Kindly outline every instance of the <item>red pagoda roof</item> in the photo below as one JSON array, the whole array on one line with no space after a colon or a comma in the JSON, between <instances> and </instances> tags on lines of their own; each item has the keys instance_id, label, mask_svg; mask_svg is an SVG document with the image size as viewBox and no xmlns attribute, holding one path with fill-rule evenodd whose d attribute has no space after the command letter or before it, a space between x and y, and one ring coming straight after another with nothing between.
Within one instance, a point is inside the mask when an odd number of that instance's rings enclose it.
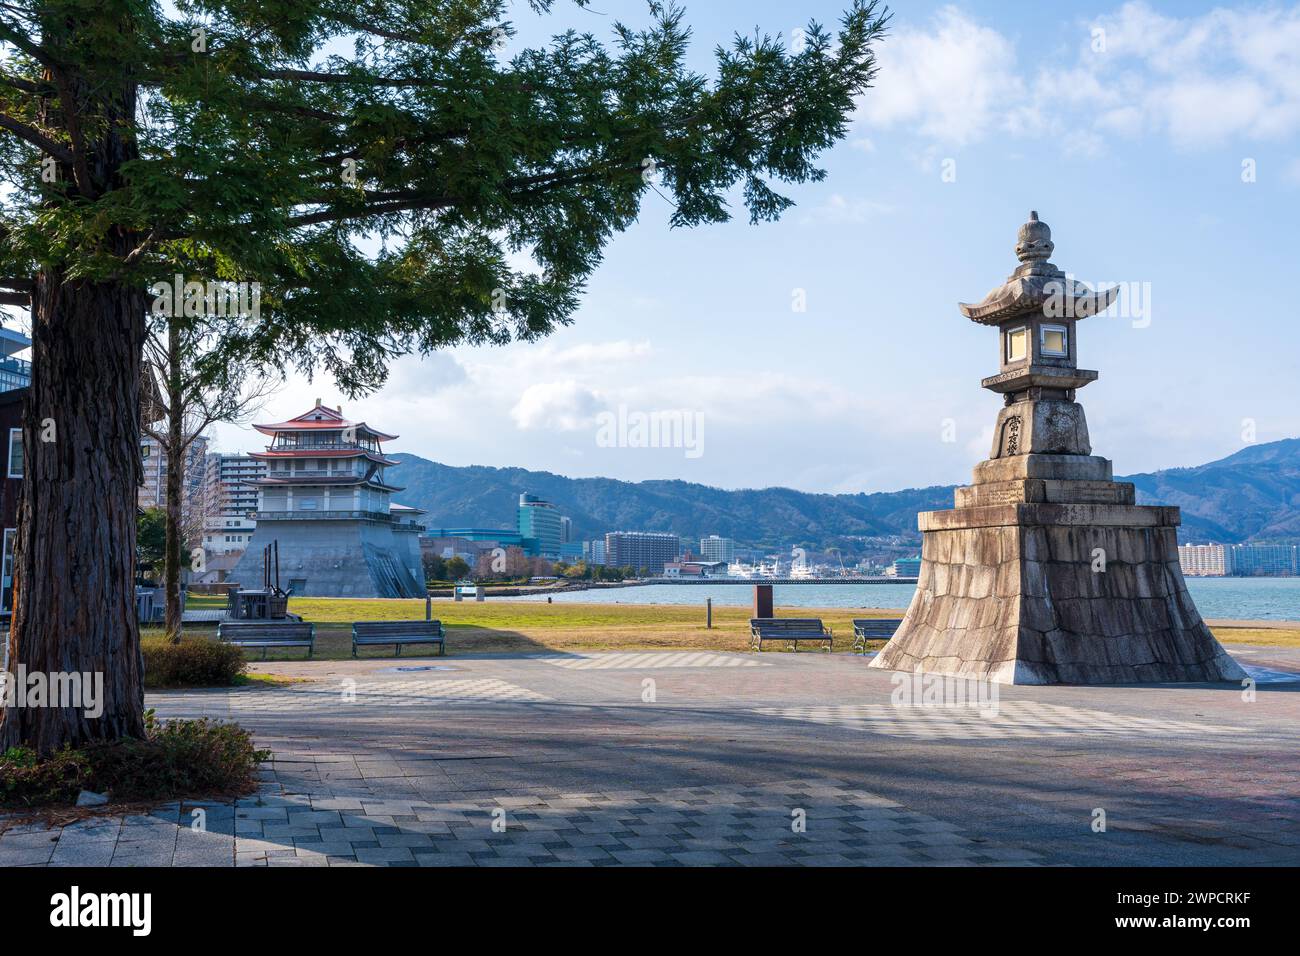
<instances>
[{"instance_id":1,"label":"red pagoda roof","mask_svg":"<svg viewBox=\"0 0 1300 956\"><path fill-rule=\"evenodd\" d=\"M324 476L320 477L262 477L245 481L244 484L262 487L271 486L340 486L344 487L364 485L392 492L403 491L405 486L393 486L381 481L373 481L365 476Z\"/></svg>"},{"instance_id":2,"label":"red pagoda roof","mask_svg":"<svg viewBox=\"0 0 1300 956\"><path fill-rule=\"evenodd\" d=\"M363 422L353 422L344 418L340 410L321 405L319 399L315 407L300 415L285 422L269 424L254 424L254 428L264 434L273 436L280 432L321 430L354 429L358 433L365 432L378 441L395 440L398 436L380 432Z\"/></svg>"},{"instance_id":3,"label":"red pagoda roof","mask_svg":"<svg viewBox=\"0 0 1300 956\"><path fill-rule=\"evenodd\" d=\"M386 458L381 454L361 448L351 449L315 449L309 445L293 448L271 449L263 452L249 452L248 456L255 459L264 460L307 458L338 458L342 459L364 457L376 463L388 466L399 466L402 462Z\"/></svg>"}]
</instances>

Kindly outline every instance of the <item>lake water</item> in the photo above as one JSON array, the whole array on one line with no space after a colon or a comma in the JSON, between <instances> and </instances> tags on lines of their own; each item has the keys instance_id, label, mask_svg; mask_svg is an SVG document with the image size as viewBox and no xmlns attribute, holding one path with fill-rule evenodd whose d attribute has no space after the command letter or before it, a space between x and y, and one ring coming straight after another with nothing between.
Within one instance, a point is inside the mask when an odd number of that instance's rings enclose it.
<instances>
[{"instance_id":1,"label":"lake water","mask_svg":"<svg viewBox=\"0 0 1300 956\"><path fill-rule=\"evenodd\" d=\"M1300 620L1300 578L1187 578L1188 587L1203 617L1215 619L1279 620ZM752 587L743 585L707 584L675 585L658 584L616 589L571 592L554 596L555 602L703 605L709 597L718 606L749 606L752 601ZM806 585L774 585L774 602L778 607L863 608L907 608L915 588L912 584ZM545 600L545 596L531 596L520 600Z\"/></svg>"}]
</instances>

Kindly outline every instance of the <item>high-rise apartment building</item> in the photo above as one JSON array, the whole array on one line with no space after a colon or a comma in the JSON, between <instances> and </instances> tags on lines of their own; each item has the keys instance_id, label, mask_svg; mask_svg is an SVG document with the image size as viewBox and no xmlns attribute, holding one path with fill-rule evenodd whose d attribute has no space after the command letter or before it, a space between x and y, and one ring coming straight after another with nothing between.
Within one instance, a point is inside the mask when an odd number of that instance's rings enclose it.
<instances>
[{"instance_id":1,"label":"high-rise apartment building","mask_svg":"<svg viewBox=\"0 0 1300 956\"><path fill-rule=\"evenodd\" d=\"M1179 545L1178 551L1181 568L1184 575L1196 577L1207 576L1223 576L1229 573L1230 559L1230 550L1221 544Z\"/></svg>"},{"instance_id":2,"label":"high-rise apartment building","mask_svg":"<svg viewBox=\"0 0 1300 956\"><path fill-rule=\"evenodd\" d=\"M164 507L166 503L166 479L168 460L165 450L154 438L146 434L141 434L142 482L138 491L138 504L139 508ZM206 464L208 441L204 435L198 435L187 448L182 488L182 499L186 507L199 507L205 490Z\"/></svg>"},{"instance_id":3,"label":"high-rise apartment building","mask_svg":"<svg viewBox=\"0 0 1300 956\"><path fill-rule=\"evenodd\" d=\"M710 535L699 540L700 557L703 561L732 563L735 559L735 549L734 540L716 535Z\"/></svg>"},{"instance_id":4,"label":"high-rise apartment building","mask_svg":"<svg viewBox=\"0 0 1300 956\"><path fill-rule=\"evenodd\" d=\"M520 494L517 515L517 529L521 537L537 539L539 552L543 557L556 558L561 557L564 540L563 519L555 505L533 494Z\"/></svg>"},{"instance_id":5,"label":"high-rise apartment building","mask_svg":"<svg viewBox=\"0 0 1300 956\"><path fill-rule=\"evenodd\" d=\"M204 525L203 548L208 555L235 554L245 550L256 527L256 521L252 516L258 508L258 487L251 482L265 476L267 469L266 463L248 455L210 453L206 456L205 495L209 510Z\"/></svg>"},{"instance_id":6,"label":"high-rise apartment building","mask_svg":"<svg viewBox=\"0 0 1300 956\"><path fill-rule=\"evenodd\" d=\"M1300 573L1300 555L1296 546L1288 545L1233 545L1230 549L1227 559L1229 566L1227 573L1237 576L1294 576Z\"/></svg>"},{"instance_id":7,"label":"high-rise apartment building","mask_svg":"<svg viewBox=\"0 0 1300 956\"><path fill-rule=\"evenodd\" d=\"M680 541L677 535L669 533L645 532L610 532L605 535L606 555L606 564L615 567L630 567L636 570L644 568L655 574L662 573L665 564L676 560L680 552Z\"/></svg>"}]
</instances>

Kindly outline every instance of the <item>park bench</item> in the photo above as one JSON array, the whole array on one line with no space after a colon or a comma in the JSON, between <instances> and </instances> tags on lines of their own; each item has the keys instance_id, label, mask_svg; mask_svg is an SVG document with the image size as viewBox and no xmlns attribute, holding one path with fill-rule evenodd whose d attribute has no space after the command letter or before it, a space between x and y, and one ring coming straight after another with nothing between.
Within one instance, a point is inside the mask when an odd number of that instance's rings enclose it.
<instances>
[{"instance_id":1,"label":"park bench","mask_svg":"<svg viewBox=\"0 0 1300 956\"><path fill-rule=\"evenodd\" d=\"M218 626L218 640L242 647L262 648L262 659L266 659L267 648L280 647L307 647L307 657L311 658L314 648L315 624L301 622L287 623L241 622L221 622Z\"/></svg>"},{"instance_id":2,"label":"park bench","mask_svg":"<svg viewBox=\"0 0 1300 956\"><path fill-rule=\"evenodd\" d=\"M761 651L763 641L768 640L784 641L796 651L799 641L826 641L826 650L833 650L833 637L831 629L824 626L821 619L780 618L754 618L750 620L751 632L751 650Z\"/></svg>"},{"instance_id":3,"label":"park bench","mask_svg":"<svg viewBox=\"0 0 1300 956\"><path fill-rule=\"evenodd\" d=\"M445 631L440 620L411 620L401 621L355 622L352 627L352 656L356 658L358 645L395 645L397 657L401 655L402 646L408 644L438 644L440 655L445 655Z\"/></svg>"},{"instance_id":4,"label":"park bench","mask_svg":"<svg viewBox=\"0 0 1300 956\"><path fill-rule=\"evenodd\" d=\"M890 640L902 622L902 619L885 619L873 618L871 619L854 619L852 623L854 628L854 638L852 649L854 653L866 653L866 642L870 640Z\"/></svg>"}]
</instances>

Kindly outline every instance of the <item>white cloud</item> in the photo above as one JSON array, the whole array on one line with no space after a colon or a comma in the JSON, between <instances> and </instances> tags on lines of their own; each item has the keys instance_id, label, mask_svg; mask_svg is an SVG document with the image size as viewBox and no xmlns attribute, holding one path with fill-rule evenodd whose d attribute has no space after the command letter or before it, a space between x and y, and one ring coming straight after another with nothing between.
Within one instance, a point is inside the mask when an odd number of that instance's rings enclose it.
<instances>
[{"instance_id":1,"label":"white cloud","mask_svg":"<svg viewBox=\"0 0 1300 956\"><path fill-rule=\"evenodd\" d=\"M893 212L895 207L890 204L868 199L851 199L837 193L832 195L819 205L808 210L800 220L801 224L846 224L861 223Z\"/></svg>"},{"instance_id":2,"label":"white cloud","mask_svg":"<svg viewBox=\"0 0 1300 956\"><path fill-rule=\"evenodd\" d=\"M570 380L535 384L526 388L509 413L518 428L523 430L548 429L563 431L574 431L591 426L603 403L596 393L575 381Z\"/></svg>"},{"instance_id":3,"label":"white cloud","mask_svg":"<svg viewBox=\"0 0 1300 956\"><path fill-rule=\"evenodd\" d=\"M1018 48L1011 39L953 6L945 7L924 26L901 28L881 45L879 84L865 95L857 114L863 129L903 128L939 146L961 146L997 134L1058 138L1071 149L1102 150L1108 137L1164 136L1179 148L1204 148L1235 140L1274 140L1300 133L1300 6L1223 9L1186 17L1166 16L1141 3L1127 3L1114 12L1071 25L1077 36L1077 56L1062 60L1058 49ZM1017 61L1036 55L1044 59L1019 68Z\"/></svg>"},{"instance_id":4,"label":"white cloud","mask_svg":"<svg viewBox=\"0 0 1300 956\"><path fill-rule=\"evenodd\" d=\"M930 29L900 28L879 47L879 81L862 99L858 115L866 125L879 128L910 127L926 137L957 146L980 138L995 124L1008 103L1023 97L1023 83L1014 72L1015 44L994 29L980 25L954 6L942 8L932 19Z\"/></svg>"}]
</instances>

